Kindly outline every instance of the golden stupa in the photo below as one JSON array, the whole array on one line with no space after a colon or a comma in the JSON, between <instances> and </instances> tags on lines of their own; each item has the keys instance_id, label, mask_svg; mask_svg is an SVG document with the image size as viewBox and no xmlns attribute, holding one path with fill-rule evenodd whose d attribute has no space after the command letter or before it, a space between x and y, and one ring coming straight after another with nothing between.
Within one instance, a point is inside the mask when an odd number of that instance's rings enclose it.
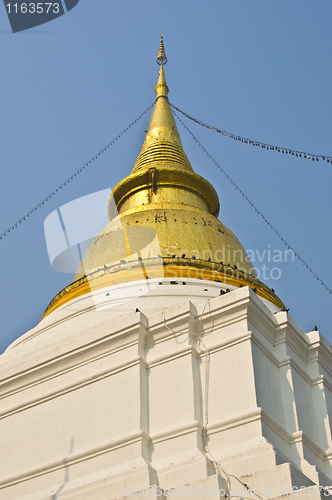
<instances>
[{"instance_id":1,"label":"golden stupa","mask_svg":"<svg viewBox=\"0 0 332 500\"><path fill-rule=\"evenodd\" d=\"M97 235L88 248L72 283L64 289L51 301L43 317L74 298L108 286L145 279L162 278L184 279L193 278L214 281L239 287L248 285L259 295L279 307L285 307L271 289L259 281L248 256L236 236L218 220L219 208L219 199L214 187L206 180L195 173L184 151L172 111L168 101L168 91L163 66L167 61L162 35L157 61L160 66L158 83L155 89L156 100L145 139L131 174L120 182L113 190L108 203L109 224Z\"/></svg>"}]
</instances>

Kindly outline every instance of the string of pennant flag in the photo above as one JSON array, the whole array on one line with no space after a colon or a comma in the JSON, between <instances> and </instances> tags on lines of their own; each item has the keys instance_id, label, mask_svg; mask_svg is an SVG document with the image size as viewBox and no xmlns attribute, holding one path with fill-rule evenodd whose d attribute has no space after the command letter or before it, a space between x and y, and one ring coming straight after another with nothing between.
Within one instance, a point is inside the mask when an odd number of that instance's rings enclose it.
<instances>
[{"instance_id":1,"label":"string of pennant flag","mask_svg":"<svg viewBox=\"0 0 332 500\"><path fill-rule=\"evenodd\" d=\"M197 119L186 113L174 105L170 103L170 106L184 116L196 123L208 129L218 133L226 137L239 141L243 143L248 144L268 150L274 151L285 154L289 154L296 157L316 161L322 160L328 163L332 163L332 157L325 155L315 154L282 147L269 144L258 141L253 140L234 134L228 132L220 129L211 125L205 123Z\"/></svg>"},{"instance_id":2,"label":"string of pennant flag","mask_svg":"<svg viewBox=\"0 0 332 500\"><path fill-rule=\"evenodd\" d=\"M120 133L108 144L51 193L47 196L37 205L27 213L0 235L0 240L7 236L11 232L15 230L19 225L39 209L62 189L79 175L87 167L109 148L149 111L155 105L153 103L144 111ZM268 149L277 151L295 156L301 158L306 158L318 161L321 159L332 164L332 157L302 152L286 148L275 146L257 141L253 141L237 135L232 134L207 124L195 118L184 112L174 105L170 103L172 108L194 122L204 127L221 134L242 142ZM289 249L293 251L294 255L325 288L331 294L332 290L322 281L312 269L300 256L272 225L254 204L250 200L225 171L209 153L174 111L174 114L178 120L185 128L200 147L227 178L233 186L246 200L255 211L276 234L280 239Z\"/></svg>"},{"instance_id":3,"label":"string of pennant flag","mask_svg":"<svg viewBox=\"0 0 332 500\"><path fill-rule=\"evenodd\" d=\"M284 244L288 249L292 251L294 255L313 276L316 280L320 282L331 295L332 291L325 283L302 258L294 249L281 235L277 230L266 218L262 213L251 201L238 186L227 173L217 162L206 149L189 129L176 113L174 111L174 114L177 119L183 126L199 146L206 154L217 167L227 178L233 186L246 200L249 204L255 211L257 213ZM174 106L171 107L175 108Z\"/></svg>"},{"instance_id":4,"label":"string of pennant flag","mask_svg":"<svg viewBox=\"0 0 332 500\"><path fill-rule=\"evenodd\" d=\"M95 155L79 169L47 196L37 205L24 215L19 220L0 235L0 240L7 236L11 232L15 230L20 224L32 215L38 210L61 190L72 181L80 174L93 162L102 154L105 152L119 139L153 107L154 103L153 103L144 111L108 144Z\"/></svg>"}]
</instances>

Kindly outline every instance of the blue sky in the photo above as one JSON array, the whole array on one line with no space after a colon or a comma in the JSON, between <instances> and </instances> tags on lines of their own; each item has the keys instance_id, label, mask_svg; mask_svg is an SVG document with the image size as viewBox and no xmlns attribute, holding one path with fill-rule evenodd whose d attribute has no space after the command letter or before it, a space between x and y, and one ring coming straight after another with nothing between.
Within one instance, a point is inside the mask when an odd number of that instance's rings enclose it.
<instances>
[{"instance_id":1,"label":"blue sky","mask_svg":"<svg viewBox=\"0 0 332 500\"><path fill-rule=\"evenodd\" d=\"M331 90L331 46L330 25L332 6L330 1L211 0L207 2L191 0L161 2L146 1L81 0L73 10L52 22L24 32L12 34L4 6L0 7L1 73L1 135L0 234L44 198L108 143L153 102L158 68L155 61L159 45L159 35L163 32L168 62L165 69L170 101L188 113L221 129L256 140L312 153L332 155L331 139L332 103ZM186 121L187 125L211 154L266 217L328 286L332 288L331 251L331 194L332 166L324 162L314 162L254 147L226 138ZM146 114L137 124L72 182L0 242L1 276L1 320L0 353L18 337L37 324L50 300L72 280L72 275L55 272L49 263L44 234L44 220L53 210L84 195L113 187L131 171L143 141L149 118ZM280 250L283 256L286 248L179 124L179 130L185 150L195 171L210 180L220 196L220 219L256 257L255 266L280 267L281 278L262 280L275 289L298 324L308 332L316 325L331 343L330 311L332 297L300 262L268 262L268 253Z\"/></svg>"}]
</instances>

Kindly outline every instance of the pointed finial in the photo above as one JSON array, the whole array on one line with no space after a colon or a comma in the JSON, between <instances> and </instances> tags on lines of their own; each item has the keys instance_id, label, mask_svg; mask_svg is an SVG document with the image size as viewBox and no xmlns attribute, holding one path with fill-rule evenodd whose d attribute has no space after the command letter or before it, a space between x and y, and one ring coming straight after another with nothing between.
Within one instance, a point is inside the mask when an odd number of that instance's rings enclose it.
<instances>
[{"instance_id":1,"label":"pointed finial","mask_svg":"<svg viewBox=\"0 0 332 500\"><path fill-rule=\"evenodd\" d=\"M162 65L167 63L167 59L164 48L163 40L163 36L161 33L160 38L160 42L159 51L156 60L158 65Z\"/></svg>"},{"instance_id":2,"label":"pointed finial","mask_svg":"<svg viewBox=\"0 0 332 500\"><path fill-rule=\"evenodd\" d=\"M155 89L155 93L157 94L156 100L160 97L164 97L168 100L167 96L169 91L166 82L163 68L163 64L161 63L157 85Z\"/></svg>"}]
</instances>

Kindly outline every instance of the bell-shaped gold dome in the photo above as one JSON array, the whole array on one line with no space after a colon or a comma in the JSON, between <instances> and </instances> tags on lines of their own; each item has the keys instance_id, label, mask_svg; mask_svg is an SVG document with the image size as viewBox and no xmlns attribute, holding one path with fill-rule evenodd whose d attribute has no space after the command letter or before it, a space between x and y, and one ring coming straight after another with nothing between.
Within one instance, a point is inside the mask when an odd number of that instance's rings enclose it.
<instances>
[{"instance_id":1,"label":"bell-shaped gold dome","mask_svg":"<svg viewBox=\"0 0 332 500\"><path fill-rule=\"evenodd\" d=\"M72 298L106 286L143 279L168 277L177 278L192 278L216 281L237 286L250 286L260 295L281 308L283 305L279 298L266 286L258 280L254 269L242 245L232 232L218 220L219 208L218 196L213 186L206 180L195 173L183 149L180 137L168 99L168 90L163 69L164 51L163 47L159 59L160 67L158 83L155 90L157 97L144 142L131 174L120 182L113 190L108 205L109 224L97 235L88 248L83 258L82 264L72 283L53 299L45 313L47 314Z\"/></svg>"}]
</instances>

